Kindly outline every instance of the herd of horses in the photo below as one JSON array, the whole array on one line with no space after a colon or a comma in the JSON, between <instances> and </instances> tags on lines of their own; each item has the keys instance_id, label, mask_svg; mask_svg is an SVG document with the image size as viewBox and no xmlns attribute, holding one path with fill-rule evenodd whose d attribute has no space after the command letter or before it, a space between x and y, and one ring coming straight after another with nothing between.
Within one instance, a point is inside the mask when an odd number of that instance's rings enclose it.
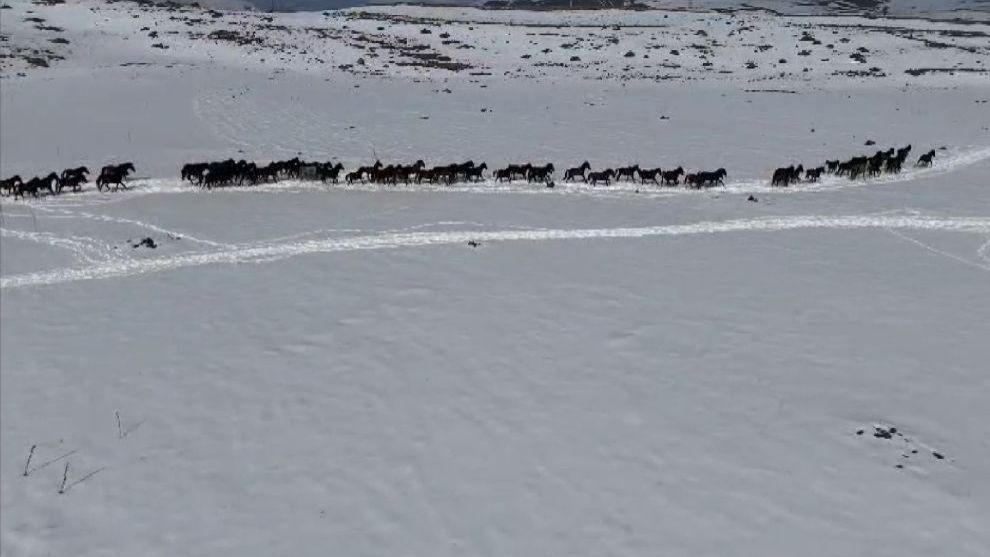
<instances>
[{"instance_id":1,"label":"herd of horses","mask_svg":"<svg viewBox=\"0 0 990 557\"><path fill-rule=\"evenodd\" d=\"M779 168L774 171L771 180L771 185L785 187L802 180L802 173L806 182L818 182L824 173L840 176L847 176L850 180L854 180L865 177L875 177L884 173L895 174L900 172L912 148L911 144L901 148L890 148L886 150L879 150L871 156L867 155L853 157L845 161L837 160L827 160L824 165L806 169L802 165ZM935 150L930 150L919 157L916 166L921 167L931 167L936 154Z\"/></svg>"},{"instance_id":2,"label":"herd of horses","mask_svg":"<svg viewBox=\"0 0 990 557\"><path fill-rule=\"evenodd\" d=\"M87 182L90 171L85 165L75 168L64 169L61 173L52 172L43 177L33 177L25 182L18 174L0 181L0 194L23 198L28 195L37 198L41 192L47 191L49 195L59 195L68 187L74 192L80 191ZM107 165L102 168L94 183L101 193L105 187L109 192L112 185L114 191L120 188L126 189L126 178L136 170L132 162Z\"/></svg>"},{"instance_id":3,"label":"herd of horses","mask_svg":"<svg viewBox=\"0 0 990 557\"><path fill-rule=\"evenodd\" d=\"M206 189L234 185L253 185L275 182L281 179L308 180L336 183L342 180L347 184L366 183L389 185L421 183L435 184L474 183L486 180L487 163L463 162L428 167L422 159L410 164L383 164L380 160L369 166L363 166L346 173L342 164L330 162L309 162L294 158L261 165L244 160L232 160L183 164L180 173L181 179ZM608 185L615 181L626 180L643 184L668 185L676 186L681 183L690 187L702 188L723 185L728 172L723 168L686 174L682 167L667 170L642 168L638 165L592 171L590 163L586 161L580 165L565 171L562 181L569 182L581 181L593 185ZM495 169L491 177L496 182L508 182L519 180L554 187L555 166L551 164L518 163Z\"/></svg>"},{"instance_id":4,"label":"herd of horses","mask_svg":"<svg viewBox=\"0 0 990 557\"><path fill-rule=\"evenodd\" d=\"M299 157L261 165L243 160L229 160L184 164L179 175L182 180L206 189L235 185L253 185L276 182L283 179L300 180L317 180L336 184L342 180L348 184L369 183L391 185L421 183L450 185L459 182L473 183L486 180L487 164L470 161L428 167L422 159L410 164L384 164L380 161L345 173L342 163L302 161ZM637 165L593 170L589 162L585 161L577 167L565 169L562 182L583 182L594 186L623 181L661 186L682 186L697 189L724 185L727 174L725 169L687 173L681 166L672 169L644 168ZM891 148L874 154L854 157L845 161L829 160L824 165L807 169L800 165L775 169L770 185L785 187L802 181L817 182L825 173L856 179L900 172L912 148L908 146L899 149ZM36 197L45 190L51 195L58 195L68 188L77 193L88 182L89 170L83 166L24 181L17 175L0 182L0 194L21 198ZM555 166L551 163L544 164L520 163L493 170L492 179L496 182L509 182L519 180L554 187ZM100 191L126 187L127 177L136 170L132 162L104 165L94 183ZM931 167L936 153L932 150L919 157L916 167Z\"/></svg>"}]
</instances>

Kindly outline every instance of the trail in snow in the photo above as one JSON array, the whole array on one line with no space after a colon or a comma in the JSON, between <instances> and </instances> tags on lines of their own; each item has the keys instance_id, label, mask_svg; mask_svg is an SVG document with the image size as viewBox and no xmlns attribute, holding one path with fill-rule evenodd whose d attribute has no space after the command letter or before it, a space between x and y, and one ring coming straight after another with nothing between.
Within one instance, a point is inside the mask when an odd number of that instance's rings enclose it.
<instances>
[{"instance_id":1,"label":"trail in snow","mask_svg":"<svg viewBox=\"0 0 990 557\"><path fill-rule=\"evenodd\" d=\"M231 248L235 247L234 245L207 240L194 237L186 233L167 229L148 223L139 220L80 212L67 211L62 209L39 206L38 210L50 213L54 213L63 217L84 219L121 224L132 225L144 228L158 233L182 238L191 242L213 247L226 248Z\"/></svg>"},{"instance_id":2,"label":"trail in snow","mask_svg":"<svg viewBox=\"0 0 990 557\"><path fill-rule=\"evenodd\" d=\"M942 154L934 166L926 168L910 167L898 174L888 174L875 178L854 181L832 175L825 176L818 183L804 183L788 188L770 187L768 177L753 178L729 182L724 186L700 190L677 187L663 187L635 182L614 182L608 186L593 186L582 183L556 182L554 188L522 182L496 182L492 179L474 183L460 183L452 185L428 184L385 185L366 183L344 184L324 184L320 182L286 180L276 183L247 186L233 186L204 190L177 179L159 178L134 181L129 190L111 193L89 190L79 193L26 201L4 201L8 206L27 205L36 207L69 208L108 203L145 195L160 194L221 194L227 192L276 193L293 193L336 189L348 191L385 192L393 191L412 192L445 192L491 194L574 195L596 197L615 197L664 198L676 195L786 193L808 193L902 183L947 174L990 159L990 147L981 146L962 149L950 155ZM130 223L150 228L154 225L134 221Z\"/></svg>"},{"instance_id":3,"label":"trail in snow","mask_svg":"<svg viewBox=\"0 0 990 557\"><path fill-rule=\"evenodd\" d=\"M46 232L35 232L0 228L0 237L9 237L44 244L72 252L81 262L96 263L127 257L111 246L94 238L76 236L62 237Z\"/></svg>"},{"instance_id":4,"label":"trail in snow","mask_svg":"<svg viewBox=\"0 0 990 557\"><path fill-rule=\"evenodd\" d=\"M958 255L938 249L896 230L891 229L887 231L897 237L933 253L985 271L990 271L990 265L986 265L975 262ZM977 256L982 260L986 260L982 254L984 248L982 245L977 252Z\"/></svg>"},{"instance_id":5,"label":"trail in snow","mask_svg":"<svg viewBox=\"0 0 990 557\"><path fill-rule=\"evenodd\" d=\"M691 235L742 232L778 231L802 229L830 229L843 230L866 229L947 231L990 234L990 218L952 218L916 216L813 216L800 216L701 222L692 224L626 228L465 231L391 233L333 239L318 239L239 248L207 253L188 254L115 262L106 262L83 268L66 268L0 278L0 288L4 289L131 276L205 265L267 262L307 254L459 244L470 241L493 242L666 237Z\"/></svg>"}]
</instances>

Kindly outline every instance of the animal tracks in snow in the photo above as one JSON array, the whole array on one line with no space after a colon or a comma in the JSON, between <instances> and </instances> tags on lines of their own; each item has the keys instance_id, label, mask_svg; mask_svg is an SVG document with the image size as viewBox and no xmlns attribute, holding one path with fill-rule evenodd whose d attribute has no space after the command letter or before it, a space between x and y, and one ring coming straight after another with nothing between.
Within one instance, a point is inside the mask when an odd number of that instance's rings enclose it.
<instances>
[{"instance_id":1,"label":"animal tracks in snow","mask_svg":"<svg viewBox=\"0 0 990 557\"><path fill-rule=\"evenodd\" d=\"M769 176L737 180L729 179L725 186L700 190L657 186L635 182L614 182L609 186L593 186L581 183L556 182L554 188L520 182L496 182L491 178L475 183L459 183L451 186L439 184L404 184L396 186L368 183L340 184L325 184L318 181L304 181L286 180L276 183L247 186L229 186L207 191L177 179L158 178L135 180L127 191L103 193L92 190L37 200L3 202L7 206L27 206L54 211L61 209L93 206L117 202L137 196L158 194L221 195L228 192L249 193L287 193L336 190L378 192L432 192L488 194L577 195L591 197L612 197L665 198L673 196L716 194L793 194L823 192L855 188L905 183L921 179L944 175L990 159L990 146L973 146L945 154L941 152L934 166L925 168L909 167L899 174L890 174L864 180L852 180L832 175L824 176L818 183L803 183L790 187L770 187ZM75 216L88 216L101 219L112 218L76 212ZM128 222L154 229L152 225L135 221Z\"/></svg>"},{"instance_id":2,"label":"animal tracks in snow","mask_svg":"<svg viewBox=\"0 0 990 557\"><path fill-rule=\"evenodd\" d=\"M714 221L662 226L577 229L553 229L453 230L410 232L389 232L333 238L319 238L288 240L209 251L114 261L102 261L86 266L0 277L0 288L6 289L132 276L207 265L268 262L295 256L311 254L466 244L471 241L483 243L675 237L708 234L781 231L802 229L847 230L875 229L893 231L916 230L961 232L990 235L990 217L942 217L913 214L909 215L796 216Z\"/></svg>"}]
</instances>

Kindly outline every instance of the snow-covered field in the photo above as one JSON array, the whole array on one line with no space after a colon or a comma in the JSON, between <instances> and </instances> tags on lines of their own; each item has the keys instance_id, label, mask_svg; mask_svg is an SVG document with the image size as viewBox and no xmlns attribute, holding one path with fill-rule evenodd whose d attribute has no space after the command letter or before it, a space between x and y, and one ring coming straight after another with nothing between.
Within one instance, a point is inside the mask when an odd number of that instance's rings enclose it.
<instances>
[{"instance_id":1,"label":"snow-covered field","mask_svg":"<svg viewBox=\"0 0 990 557\"><path fill-rule=\"evenodd\" d=\"M303 14L216 13L85 1L49 6L11 0L1 13L0 178L133 159L138 175L131 190L0 201L0 546L3 555L508 555L985 556L990 548L990 343L990 78L985 70L990 26L984 23L676 11L548 13L400 7ZM488 181L470 185L348 186L295 181L203 191L177 180L181 163L230 157L264 161L298 156L356 166L374 161L555 162L557 188ZM911 143L913 157L936 148L935 166L856 182L830 176L819 183L772 189L766 183L773 167L821 162ZM702 192L621 182L607 188L561 183L559 170L587 159L594 168L627 164L729 170L727 185ZM132 247L149 236L157 248Z\"/></svg>"}]
</instances>

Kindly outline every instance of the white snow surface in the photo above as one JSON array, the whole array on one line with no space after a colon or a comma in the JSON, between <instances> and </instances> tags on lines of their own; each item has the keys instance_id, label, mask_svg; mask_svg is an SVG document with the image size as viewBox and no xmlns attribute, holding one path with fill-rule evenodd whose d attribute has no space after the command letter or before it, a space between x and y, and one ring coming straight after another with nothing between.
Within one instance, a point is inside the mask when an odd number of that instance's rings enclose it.
<instances>
[{"instance_id":1,"label":"white snow surface","mask_svg":"<svg viewBox=\"0 0 990 557\"><path fill-rule=\"evenodd\" d=\"M224 13L80 2L49 6L12 0L0 14L4 59L0 95L0 178L132 159L138 168L131 189L0 202L0 551L8 556L498 555L986 556L990 547L990 343L990 84L984 71L988 25L921 20L666 12L487 12L463 8L393 7L304 14ZM204 191L177 180L181 163L230 157L264 161L297 156L355 166L372 162L554 162L559 180L552 190L523 183L387 186L296 181ZM772 168L800 162L806 165L911 143L913 157L936 148L935 165L859 182L833 177L784 189L767 186ZM621 182L605 188L559 182L561 170L587 159L594 168L627 164L729 170L726 186L698 192ZM417 60L393 48L400 38L472 69L397 65ZM255 33L264 43L244 46L187 36L223 29ZM836 75L860 45L883 76ZM20 55L42 48L61 58L34 68ZM689 45L712 40L708 67ZM909 75L904 70L925 67L974 69ZM30 16L63 31L36 30ZM669 68L670 48L688 58ZM796 42L806 30L824 43ZM586 46L556 52L581 36ZM156 249L131 247L148 236ZM799 62L796 47L816 50ZM840 56L822 53L833 40Z\"/></svg>"}]
</instances>

